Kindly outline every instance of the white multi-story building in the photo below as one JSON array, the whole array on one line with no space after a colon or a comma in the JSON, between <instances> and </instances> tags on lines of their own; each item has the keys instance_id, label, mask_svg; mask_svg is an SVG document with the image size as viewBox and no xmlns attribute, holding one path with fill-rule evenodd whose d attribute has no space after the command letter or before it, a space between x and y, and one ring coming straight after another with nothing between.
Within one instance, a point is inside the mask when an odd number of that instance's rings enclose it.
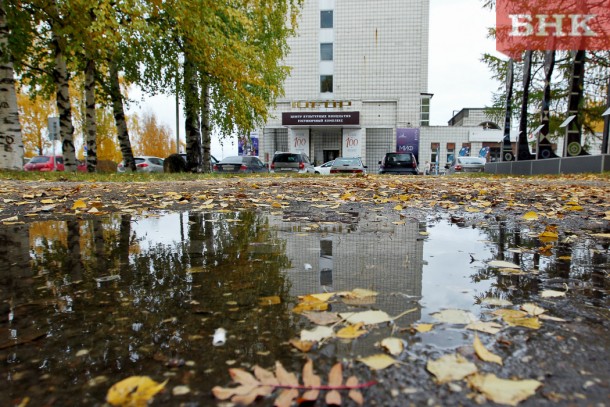
<instances>
[{"instance_id":1,"label":"white multi-story building","mask_svg":"<svg viewBox=\"0 0 610 407\"><path fill-rule=\"evenodd\" d=\"M312 161L321 163L339 156L361 156L370 169L375 168L385 152L411 148L419 136L419 127L429 124L429 110L431 94L427 93L428 77L428 50L429 0L379 0L372 2L365 0L305 0L296 36L290 39L291 53L284 62L293 69L285 84L285 96L278 101L265 127L259 130L259 156L269 163L275 151L301 151L309 155Z\"/></svg>"}]
</instances>

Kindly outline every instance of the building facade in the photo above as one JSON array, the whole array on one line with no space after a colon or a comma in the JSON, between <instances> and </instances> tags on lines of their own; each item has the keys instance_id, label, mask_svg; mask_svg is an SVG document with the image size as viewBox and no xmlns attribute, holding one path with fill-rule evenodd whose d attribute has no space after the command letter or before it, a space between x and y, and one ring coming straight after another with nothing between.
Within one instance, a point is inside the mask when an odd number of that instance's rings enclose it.
<instances>
[{"instance_id":1,"label":"building facade","mask_svg":"<svg viewBox=\"0 0 610 407\"><path fill-rule=\"evenodd\" d=\"M291 51L285 62L293 70L285 83L285 96L278 100L264 128L258 130L260 156L266 162L270 162L275 151L306 152L311 160L320 164L338 156L360 156L372 172L385 152L410 149L419 136L420 127L429 124L430 95L427 91L428 79L428 46L429 0L379 0L373 3L365 0L306 0L300 17L297 35L289 40ZM399 139L410 139L398 146Z\"/></svg>"}]
</instances>

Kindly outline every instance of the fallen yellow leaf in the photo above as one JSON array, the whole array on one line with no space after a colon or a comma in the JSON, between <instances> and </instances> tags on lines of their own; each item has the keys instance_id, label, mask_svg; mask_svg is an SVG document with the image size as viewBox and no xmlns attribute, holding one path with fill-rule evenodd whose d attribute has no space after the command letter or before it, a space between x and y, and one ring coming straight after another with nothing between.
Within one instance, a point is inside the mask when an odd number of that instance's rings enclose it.
<instances>
[{"instance_id":1,"label":"fallen yellow leaf","mask_svg":"<svg viewBox=\"0 0 610 407\"><path fill-rule=\"evenodd\" d=\"M365 324L361 322L356 324L345 327L341 329L336 333L336 337L343 339L354 339L359 337L369 332L362 328Z\"/></svg>"},{"instance_id":2,"label":"fallen yellow leaf","mask_svg":"<svg viewBox=\"0 0 610 407\"><path fill-rule=\"evenodd\" d=\"M436 360L431 360L427 362L427 370L435 376L439 384L441 384L456 380L460 380L474 373L478 372L476 365L468 361L462 356L458 354L448 354L450 355L445 355Z\"/></svg>"},{"instance_id":3,"label":"fallen yellow leaf","mask_svg":"<svg viewBox=\"0 0 610 407\"><path fill-rule=\"evenodd\" d=\"M434 326L434 324L428 324L422 323L414 326L414 328L417 332L422 333L428 332L432 330Z\"/></svg>"},{"instance_id":4,"label":"fallen yellow leaf","mask_svg":"<svg viewBox=\"0 0 610 407\"><path fill-rule=\"evenodd\" d=\"M106 398L107 402L114 406L144 407L155 395L165 387L167 380L162 383L158 383L146 376L132 376L121 381L113 385L109 390Z\"/></svg>"},{"instance_id":5,"label":"fallen yellow leaf","mask_svg":"<svg viewBox=\"0 0 610 407\"><path fill-rule=\"evenodd\" d=\"M530 212L525 213L522 218L525 220L538 220L539 218L537 213L533 211L528 211Z\"/></svg>"},{"instance_id":6,"label":"fallen yellow leaf","mask_svg":"<svg viewBox=\"0 0 610 407\"><path fill-rule=\"evenodd\" d=\"M385 354L377 354L366 357L357 359L357 360L365 364L369 367L374 370L381 370L393 365L396 363L396 360Z\"/></svg>"},{"instance_id":7,"label":"fallen yellow leaf","mask_svg":"<svg viewBox=\"0 0 610 407\"><path fill-rule=\"evenodd\" d=\"M75 201L72 207L72 209L82 209L87 207L86 203L82 200L79 200Z\"/></svg>"},{"instance_id":8,"label":"fallen yellow leaf","mask_svg":"<svg viewBox=\"0 0 610 407\"><path fill-rule=\"evenodd\" d=\"M496 364L503 365L501 357L492 353L483 345L478 336L475 334L474 344L473 344L475 352L480 359L487 362L498 363Z\"/></svg>"},{"instance_id":9,"label":"fallen yellow leaf","mask_svg":"<svg viewBox=\"0 0 610 407\"><path fill-rule=\"evenodd\" d=\"M501 379L492 374L483 375L477 373L467 379L470 386L484 394L489 399L496 403L514 406L518 405L522 401L535 394L536 390L543 384L535 380L509 380Z\"/></svg>"}]
</instances>

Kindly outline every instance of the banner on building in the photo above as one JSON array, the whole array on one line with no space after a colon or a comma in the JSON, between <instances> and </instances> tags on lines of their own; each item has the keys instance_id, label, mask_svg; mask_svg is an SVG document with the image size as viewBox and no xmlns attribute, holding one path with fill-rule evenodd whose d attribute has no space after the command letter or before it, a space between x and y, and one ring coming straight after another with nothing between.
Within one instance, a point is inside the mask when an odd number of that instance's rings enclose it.
<instances>
[{"instance_id":1,"label":"banner on building","mask_svg":"<svg viewBox=\"0 0 610 407\"><path fill-rule=\"evenodd\" d=\"M288 148L290 153L304 153L310 156L310 138L309 129L288 129Z\"/></svg>"},{"instance_id":2,"label":"banner on building","mask_svg":"<svg viewBox=\"0 0 610 407\"><path fill-rule=\"evenodd\" d=\"M342 157L362 157L362 147L363 143L362 138L362 129L343 129L342 146Z\"/></svg>"},{"instance_id":3,"label":"banner on building","mask_svg":"<svg viewBox=\"0 0 610 407\"><path fill-rule=\"evenodd\" d=\"M397 136L396 139L396 152L410 152L414 154L417 160L419 159L418 155L419 151L420 129L418 128L397 128L396 131Z\"/></svg>"},{"instance_id":4,"label":"banner on building","mask_svg":"<svg viewBox=\"0 0 610 407\"><path fill-rule=\"evenodd\" d=\"M259 139L257 130L250 133L249 138L248 136L238 137L238 156L258 156L259 150L259 142L258 144Z\"/></svg>"},{"instance_id":5,"label":"banner on building","mask_svg":"<svg viewBox=\"0 0 610 407\"><path fill-rule=\"evenodd\" d=\"M458 156L461 157L468 156L470 153L470 147L466 146L463 146L459 152Z\"/></svg>"}]
</instances>

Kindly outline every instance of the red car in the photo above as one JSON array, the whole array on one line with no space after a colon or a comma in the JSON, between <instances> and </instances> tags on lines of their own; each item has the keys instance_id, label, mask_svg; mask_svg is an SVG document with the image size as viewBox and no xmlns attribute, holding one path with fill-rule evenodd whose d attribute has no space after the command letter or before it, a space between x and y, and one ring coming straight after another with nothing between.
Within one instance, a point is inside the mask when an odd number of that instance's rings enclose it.
<instances>
[{"instance_id":1,"label":"red car","mask_svg":"<svg viewBox=\"0 0 610 407\"><path fill-rule=\"evenodd\" d=\"M53 156L36 156L31 158L29 162L23 166L24 171L40 171L45 172L54 170L53 163ZM55 158L55 171L64 171L63 157L56 155ZM77 172L87 172L86 164L78 160L77 161Z\"/></svg>"}]
</instances>

